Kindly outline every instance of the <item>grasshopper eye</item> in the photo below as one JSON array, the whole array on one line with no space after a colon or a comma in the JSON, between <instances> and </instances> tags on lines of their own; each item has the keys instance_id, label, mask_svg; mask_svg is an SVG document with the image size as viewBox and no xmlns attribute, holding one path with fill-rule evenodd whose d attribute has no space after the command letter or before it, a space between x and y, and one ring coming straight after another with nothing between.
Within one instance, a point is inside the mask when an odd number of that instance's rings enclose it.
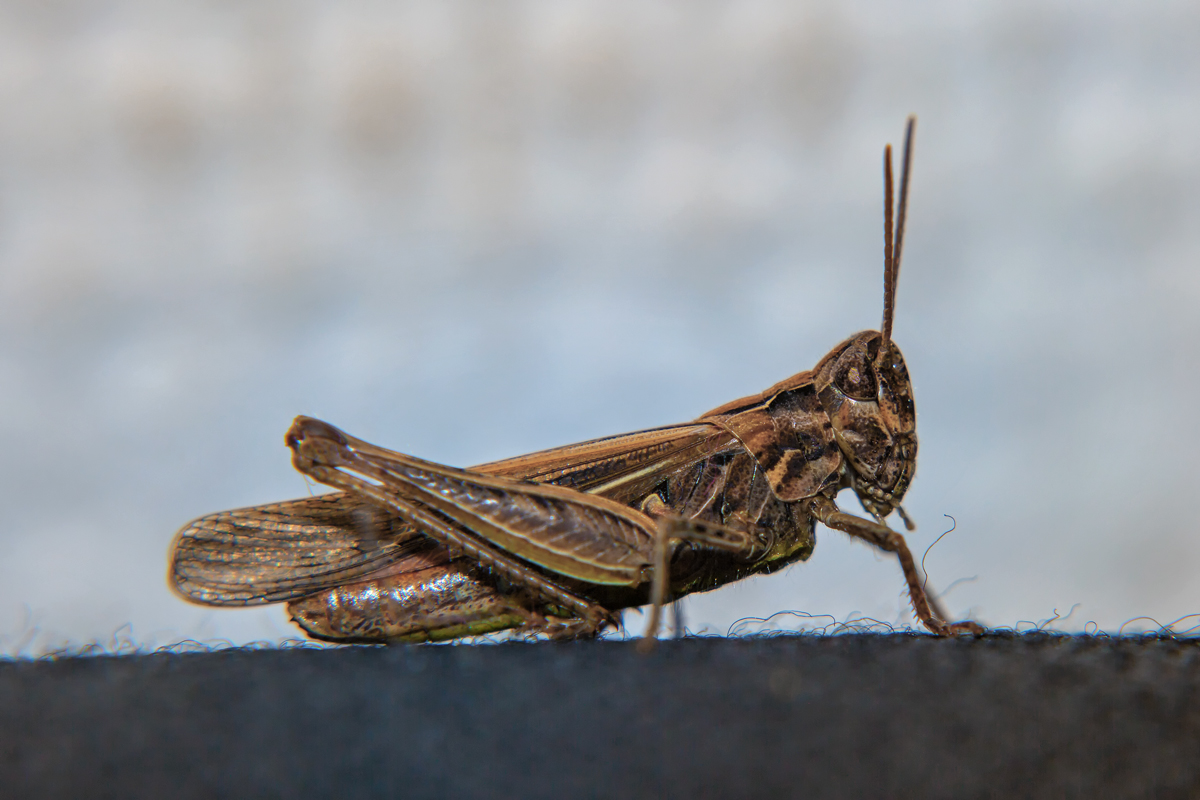
<instances>
[{"instance_id":1,"label":"grasshopper eye","mask_svg":"<svg viewBox=\"0 0 1200 800\"><path fill-rule=\"evenodd\" d=\"M875 374L869 359L858 357L858 353L851 352L839 362L834 377L834 384L841 392L851 398L858 400L875 400L877 396L877 384Z\"/></svg>"}]
</instances>

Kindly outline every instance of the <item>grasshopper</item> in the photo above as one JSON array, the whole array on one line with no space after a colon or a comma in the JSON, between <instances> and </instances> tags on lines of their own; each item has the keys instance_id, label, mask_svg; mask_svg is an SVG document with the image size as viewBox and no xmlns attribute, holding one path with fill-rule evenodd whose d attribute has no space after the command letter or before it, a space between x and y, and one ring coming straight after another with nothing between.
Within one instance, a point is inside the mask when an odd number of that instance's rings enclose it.
<instances>
[{"instance_id":1,"label":"grasshopper","mask_svg":"<svg viewBox=\"0 0 1200 800\"><path fill-rule=\"evenodd\" d=\"M974 621L950 623L929 594L902 535L887 527L884 519L895 510L910 531L915 527L899 505L915 473L917 446L913 390L903 358L891 335L903 239L914 117L908 118L896 215L891 146L884 148L884 312L880 331L863 331L838 344L810 371L801 372L756 395L729 402L690 422L589 441L465 469L450 467L377 447L313 418L298 416L285 437L298 471L340 492L208 515L178 531L171 550L170 581L176 591L193 603L240 606L287 601L292 619L314 638L339 642L441 641L510 629L524 635L563 638L589 637L618 622L618 610L650 604L645 640L653 641L667 600L806 560L813 551L817 521L897 555L916 616L934 634L982 633ZM853 489L870 519L840 511L834 499L842 488Z\"/></svg>"}]
</instances>

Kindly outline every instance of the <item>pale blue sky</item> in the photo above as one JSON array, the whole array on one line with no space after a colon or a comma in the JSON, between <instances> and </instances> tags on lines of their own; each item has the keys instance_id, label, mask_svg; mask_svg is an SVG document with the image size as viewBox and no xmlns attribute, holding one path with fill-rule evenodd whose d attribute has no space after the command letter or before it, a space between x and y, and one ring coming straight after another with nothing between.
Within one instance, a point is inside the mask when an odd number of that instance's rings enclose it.
<instances>
[{"instance_id":1,"label":"pale blue sky","mask_svg":"<svg viewBox=\"0 0 1200 800\"><path fill-rule=\"evenodd\" d=\"M1200 458L1194 398L1200 385L1200 13L1194 3L983 3L308 2L0 4L0 469L0 652L31 652L122 637L150 646L192 637L240 642L295 636L280 608L228 612L185 605L165 588L166 549L176 528L205 512L305 495L281 439L295 413L311 414L382 445L460 466L691 417L807 368L849 333L878 325L881 301L881 147L900 140L906 113L919 114L909 225L895 332L915 379L922 456L906 505L920 527L909 539L918 554L957 518L959 528L928 555L931 586L957 584L946 604L996 627L1043 620L1080 604L1061 629L1114 629L1142 614L1165 622L1200 611L1200 541L1191 504ZM687 601L690 627L724 632L737 619L785 610L910 621L896 564L825 530L810 563Z\"/></svg>"}]
</instances>

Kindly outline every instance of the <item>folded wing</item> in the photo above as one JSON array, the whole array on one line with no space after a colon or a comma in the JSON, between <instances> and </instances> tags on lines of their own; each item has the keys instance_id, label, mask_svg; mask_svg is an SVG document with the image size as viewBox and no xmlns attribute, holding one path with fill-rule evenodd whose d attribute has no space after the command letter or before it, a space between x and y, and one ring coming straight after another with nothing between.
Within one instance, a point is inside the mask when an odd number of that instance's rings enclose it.
<instances>
[{"instance_id":1,"label":"folded wing","mask_svg":"<svg viewBox=\"0 0 1200 800\"><path fill-rule=\"evenodd\" d=\"M221 512L192 521L175 535L169 579L177 591L190 600L211 605L253 605L280 602L305 596L337 585L382 574L406 573L449 562L446 549L379 505L355 495L339 492L314 497ZM642 498L669 474L705 458L733 441L732 435L717 426L701 423L665 427L595 440L473 467L470 472L562 486L629 504Z\"/></svg>"},{"instance_id":2,"label":"folded wing","mask_svg":"<svg viewBox=\"0 0 1200 800\"><path fill-rule=\"evenodd\" d=\"M448 562L444 549L377 507L351 495L335 493L315 497L215 513L190 522L176 534L171 561L171 581L178 592L192 601L213 605L254 605L284 601L398 566L413 570Z\"/></svg>"}]
</instances>

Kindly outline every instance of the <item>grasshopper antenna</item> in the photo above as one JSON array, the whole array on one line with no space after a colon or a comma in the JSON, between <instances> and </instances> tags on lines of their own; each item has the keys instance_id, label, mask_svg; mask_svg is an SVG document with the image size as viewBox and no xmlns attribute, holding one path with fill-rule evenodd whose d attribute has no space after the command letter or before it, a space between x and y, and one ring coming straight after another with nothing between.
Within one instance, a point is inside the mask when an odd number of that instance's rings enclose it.
<instances>
[{"instance_id":1,"label":"grasshopper antenna","mask_svg":"<svg viewBox=\"0 0 1200 800\"><path fill-rule=\"evenodd\" d=\"M907 121L900 181L898 214L893 215L895 199L894 193L891 148L890 144L885 147L884 158L885 205L884 233L885 245L884 305L884 311L881 329L882 339L879 353L881 358L891 338L895 301L895 292L901 258L904 231L905 227L912 140L916 119L915 115L910 115Z\"/></svg>"}]
</instances>

